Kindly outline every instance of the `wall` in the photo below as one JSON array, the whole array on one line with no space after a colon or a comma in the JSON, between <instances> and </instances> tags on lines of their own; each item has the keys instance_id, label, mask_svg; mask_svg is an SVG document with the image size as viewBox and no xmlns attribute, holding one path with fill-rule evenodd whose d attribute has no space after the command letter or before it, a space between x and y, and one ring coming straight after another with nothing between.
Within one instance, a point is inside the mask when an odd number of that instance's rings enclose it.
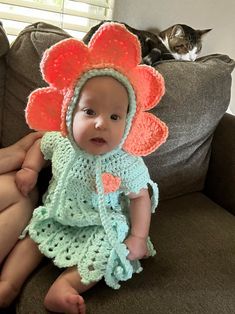
<instances>
[{"instance_id":1,"label":"wall","mask_svg":"<svg viewBox=\"0 0 235 314\"><path fill-rule=\"evenodd\" d=\"M177 23L186 24L196 29L203 29L212 28L213 30L205 36L201 56L209 54L218 53L226 54L235 60L235 42L234 38L235 32L235 0L229 0L173 0L115 0L114 16L114 20L125 22L138 29L147 29L151 30L155 28L161 30L165 29L170 26ZM235 69L233 75L232 97L230 103L230 109L235 115Z\"/></svg>"}]
</instances>

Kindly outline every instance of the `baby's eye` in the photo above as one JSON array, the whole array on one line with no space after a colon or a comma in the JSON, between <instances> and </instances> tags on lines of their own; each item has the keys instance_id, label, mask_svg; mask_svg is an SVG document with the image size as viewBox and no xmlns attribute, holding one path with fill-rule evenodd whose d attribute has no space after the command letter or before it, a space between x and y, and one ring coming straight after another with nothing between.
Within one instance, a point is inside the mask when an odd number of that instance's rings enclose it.
<instances>
[{"instance_id":1,"label":"baby's eye","mask_svg":"<svg viewBox=\"0 0 235 314\"><path fill-rule=\"evenodd\" d=\"M116 114L112 114L114 115L111 115L111 119L115 121L119 120L120 118L121 117Z\"/></svg>"},{"instance_id":2,"label":"baby's eye","mask_svg":"<svg viewBox=\"0 0 235 314\"><path fill-rule=\"evenodd\" d=\"M87 108L86 108L82 111L84 111L86 115L91 116L95 115L95 111L91 109Z\"/></svg>"}]
</instances>

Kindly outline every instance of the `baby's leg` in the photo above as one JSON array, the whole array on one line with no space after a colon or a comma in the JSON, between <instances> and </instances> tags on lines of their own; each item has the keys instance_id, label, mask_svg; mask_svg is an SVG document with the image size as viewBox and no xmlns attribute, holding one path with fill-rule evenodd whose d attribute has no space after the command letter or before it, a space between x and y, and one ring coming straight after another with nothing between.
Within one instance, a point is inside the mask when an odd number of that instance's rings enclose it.
<instances>
[{"instance_id":1,"label":"baby's leg","mask_svg":"<svg viewBox=\"0 0 235 314\"><path fill-rule=\"evenodd\" d=\"M94 282L90 284L86 285L82 284L81 279L76 267L71 267L73 268L69 268L60 275L51 287L45 299L44 304L47 309L51 311L59 313L78 314L85 314L85 305L84 300L79 293L82 293L89 289L97 283Z\"/></svg>"},{"instance_id":2,"label":"baby's leg","mask_svg":"<svg viewBox=\"0 0 235 314\"><path fill-rule=\"evenodd\" d=\"M26 226L30 219L34 208L36 206L37 198L37 194L36 189L31 193L29 197L24 197L18 190L15 183L15 172L11 172L0 176L0 265L17 242L19 236Z\"/></svg>"},{"instance_id":3,"label":"baby's leg","mask_svg":"<svg viewBox=\"0 0 235 314\"><path fill-rule=\"evenodd\" d=\"M27 278L31 273L38 265L42 259L42 255L39 250L36 244L27 236L26 238L18 242L14 249L10 253L3 266L0 276L0 308L9 306L15 298L18 295L23 284Z\"/></svg>"}]
</instances>

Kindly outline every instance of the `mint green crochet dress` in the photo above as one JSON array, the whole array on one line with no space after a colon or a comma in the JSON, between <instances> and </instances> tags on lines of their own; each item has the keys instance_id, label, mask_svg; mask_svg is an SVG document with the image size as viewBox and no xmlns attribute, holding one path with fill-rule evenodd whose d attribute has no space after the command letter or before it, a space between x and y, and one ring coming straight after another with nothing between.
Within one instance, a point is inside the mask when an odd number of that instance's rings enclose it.
<instances>
[{"instance_id":1,"label":"mint green crochet dress","mask_svg":"<svg viewBox=\"0 0 235 314\"><path fill-rule=\"evenodd\" d=\"M69 139L64 137L58 132L47 132L42 139L41 148L45 159L51 160L53 177L50 183L48 191L44 196L43 205L35 209L32 219L27 229L31 238L38 244L41 252L46 256L52 259L55 265L62 268L76 266L84 284L104 278L107 284L115 289L120 287L119 281L124 281L131 278L133 274L141 271L140 261L131 261L127 260L128 250L123 242L127 236L130 228L128 213L129 200L127 195L131 192L137 193L143 188L152 187L152 212L157 207L158 193L157 185L151 181L148 171L141 157L132 156L119 148L102 156L93 156L86 153L79 148L74 146ZM108 173L121 178L121 187L116 191L104 195L101 179L101 173ZM155 251L149 238L148 243L150 255L154 255Z\"/></svg>"}]
</instances>

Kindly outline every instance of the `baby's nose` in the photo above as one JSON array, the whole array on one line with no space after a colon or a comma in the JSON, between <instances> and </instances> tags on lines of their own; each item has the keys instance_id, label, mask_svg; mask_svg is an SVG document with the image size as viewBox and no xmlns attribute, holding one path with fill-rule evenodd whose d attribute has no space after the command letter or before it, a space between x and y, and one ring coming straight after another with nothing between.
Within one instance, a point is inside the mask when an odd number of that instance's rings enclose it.
<instances>
[{"instance_id":1,"label":"baby's nose","mask_svg":"<svg viewBox=\"0 0 235 314\"><path fill-rule=\"evenodd\" d=\"M106 129L108 124L107 121L108 120L104 117L97 117L95 125L96 128L101 129Z\"/></svg>"}]
</instances>

